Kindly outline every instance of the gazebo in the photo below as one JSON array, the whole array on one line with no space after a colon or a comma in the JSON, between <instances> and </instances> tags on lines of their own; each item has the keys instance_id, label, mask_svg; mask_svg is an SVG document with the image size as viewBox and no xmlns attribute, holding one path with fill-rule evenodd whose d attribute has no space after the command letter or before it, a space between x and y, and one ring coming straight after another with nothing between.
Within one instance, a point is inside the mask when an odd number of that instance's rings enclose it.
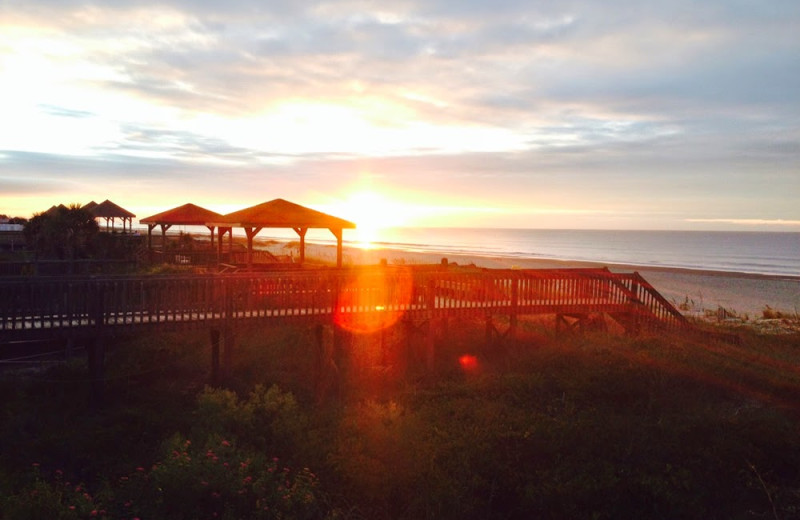
<instances>
[{"instance_id":1,"label":"gazebo","mask_svg":"<svg viewBox=\"0 0 800 520\"><path fill-rule=\"evenodd\" d=\"M209 229L211 236L211 247L214 248L214 240L216 225L208 224L209 222L216 221L222 218L221 214L190 203L150 216L138 222L148 225L148 249L152 249L152 231L156 226L160 226L162 238L162 248L166 241L166 232L172 225L204 226Z\"/></svg>"},{"instance_id":2,"label":"gazebo","mask_svg":"<svg viewBox=\"0 0 800 520\"><path fill-rule=\"evenodd\" d=\"M111 230L114 230L114 223L117 218L121 219L123 227L122 231L125 232L127 221L128 225L128 231L132 231L132 220L136 215L122 208L109 200L106 200L98 205L94 200L82 207L89 211L97 218L101 218L105 219L106 225L106 231L108 231L110 222Z\"/></svg>"},{"instance_id":3,"label":"gazebo","mask_svg":"<svg viewBox=\"0 0 800 520\"><path fill-rule=\"evenodd\" d=\"M337 267L342 267L342 235L343 229L354 229L357 225L346 220L336 217L281 199L274 200L260 204L225 215L217 220L206 222L207 227L215 226L219 229L220 247L225 233L232 233L232 227L243 228L247 236L248 266L252 266L253 239L263 228L291 228L300 236L300 264L305 261L305 236L309 228L328 229L337 238Z\"/></svg>"}]
</instances>

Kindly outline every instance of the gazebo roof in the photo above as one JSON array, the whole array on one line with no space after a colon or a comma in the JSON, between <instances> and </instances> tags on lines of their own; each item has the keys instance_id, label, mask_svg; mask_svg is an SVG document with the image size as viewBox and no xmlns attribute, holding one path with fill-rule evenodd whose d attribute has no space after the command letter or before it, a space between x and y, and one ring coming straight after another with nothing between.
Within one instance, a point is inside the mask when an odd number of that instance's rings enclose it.
<instances>
[{"instance_id":1,"label":"gazebo roof","mask_svg":"<svg viewBox=\"0 0 800 520\"><path fill-rule=\"evenodd\" d=\"M320 212L282 199L275 199L270 201L224 215L212 223L219 226L238 227L283 228L312 228L335 229L353 229L357 226L349 221Z\"/></svg>"},{"instance_id":2,"label":"gazebo roof","mask_svg":"<svg viewBox=\"0 0 800 520\"><path fill-rule=\"evenodd\" d=\"M209 222L221 220L222 215L218 213L190 203L183 205L151 216L144 219L140 219L139 223L148 224L190 225L205 225Z\"/></svg>"},{"instance_id":3,"label":"gazebo roof","mask_svg":"<svg viewBox=\"0 0 800 520\"><path fill-rule=\"evenodd\" d=\"M105 200L104 202L91 206L93 201L85 206L95 217L112 218L134 218L136 215L122 208L109 200Z\"/></svg>"},{"instance_id":4,"label":"gazebo roof","mask_svg":"<svg viewBox=\"0 0 800 520\"><path fill-rule=\"evenodd\" d=\"M54 205L44 212L43 214L49 215L51 216L56 215L61 211L66 211L68 208L63 204L59 204L58 206Z\"/></svg>"}]
</instances>

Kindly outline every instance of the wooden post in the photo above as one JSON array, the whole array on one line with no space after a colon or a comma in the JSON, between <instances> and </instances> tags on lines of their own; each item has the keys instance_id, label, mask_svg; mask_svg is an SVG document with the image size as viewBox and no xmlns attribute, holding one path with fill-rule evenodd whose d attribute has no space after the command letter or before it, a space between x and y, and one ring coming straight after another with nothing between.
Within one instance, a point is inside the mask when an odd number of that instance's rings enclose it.
<instances>
[{"instance_id":1,"label":"wooden post","mask_svg":"<svg viewBox=\"0 0 800 520\"><path fill-rule=\"evenodd\" d=\"M300 239L299 252L300 257L299 262L302 266L305 260L305 236L307 232L308 228L293 228L296 233L298 234Z\"/></svg>"},{"instance_id":2,"label":"wooden post","mask_svg":"<svg viewBox=\"0 0 800 520\"><path fill-rule=\"evenodd\" d=\"M519 278L512 279L511 296L511 313L509 317L509 334L512 338L516 337L517 323L517 318L519 306Z\"/></svg>"},{"instance_id":3,"label":"wooden post","mask_svg":"<svg viewBox=\"0 0 800 520\"><path fill-rule=\"evenodd\" d=\"M229 228L228 229L228 259L229 263L232 260L233 256L233 244L232 231L232 227L231 227Z\"/></svg>"},{"instance_id":4,"label":"wooden post","mask_svg":"<svg viewBox=\"0 0 800 520\"><path fill-rule=\"evenodd\" d=\"M87 362L89 371L90 385L90 406L96 409L102 406L104 398L104 363L105 353L103 341L97 337L93 337L88 340L86 345L87 355Z\"/></svg>"},{"instance_id":5,"label":"wooden post","mask_svg":"<svg viewBox=\"0 0 800 520\"><path fill-rule=\"evenodd\" d=\"M343 239L342 237L343 233L343 229L329 229L333 233L337 240L337 267L341 268L343 263Z\"/></svg>"},{"instance_id":6,"label":"wooden post","mask_svg":"<svg viewBox=\"0 0 800 520\"><path fill-rule=\"evenodd\" d=\"M338 368L334 359L334 333L329 326L319 324L315 326L316 346L316 351L314 377L314 391L317 402L323 402L329 398L334 396L338 389Z\"/></svg>"},{"instance_id":7,"label":"wooden post","mask_svg":"<svg viewBox=\"0 0 800 520\"><path fill-rule=\"evenodd\" d=\"M220 372L220 329L210 329L211 351L211 386L217 386L221 383Z\"/></svg>"},{"instance_id":8,"label":"wooden post","mask_svg":"<svg viewBox=\"0 0 800 520\"><path fill-rule=\"evenodd\" d=\"M332 363L335 369L331 390L332 394L337 397L342 397L344 394L344 382L352 371L350 352L353 344L353 340L349 333L338 326L333 326L332 331L332 351L331 355Z\"/></svg>"},{"instance_id":9,"label":"wooden post","mask_svg":"<svg viewBox=\"0 0 800 520\"><path fill-rule=\"evenodd\" d=\"M438 319L432 318L428 322L428 330L425 339L425 363L427 372L431 374L435 371L436 363L436 338L438 330Z\"/></svg>"},{"instance_id":10,"label":"wooden post","mask_svg":"<svg viewBox=\"0 0 800 520\"><path fill-rule=\"evenodd\" d=\"M639 293L640 293L640 286L637 280L633 279L631 282L631 290L633 297L632 301L630 302L630 306L632 317L632 321L633 335L639 335L641 332L641 323L640 308L641 301ZM634 272L634 276L638 278L638 272Z\"/></svg>"},{"instance_id":11,"label":"wooden post","mask_svg":"<svg viewBox=\"0 0 800 520\"><path fill-rule=\"evenodd\" d=\"M223 378L226 380L231 377L233 369L233 362L235 343L235 334L233 329L234 328L228 325L223 330L223 369L222 367Z\"/></svg>"},{"instance_id":12,"label":"wooden post","mask_svg":"<svg viewBox=\"0 0 800 520\"><path fill-rule=\"evenodd\" d=\"M247 238L247 257L248 269L252 269L253 261L253 240L255 236L261 231L262 227L245 227L245 231Z\"/></svg>"},{"instance_id":13,"label":"wooden post","mask_svg":"<svg viewBox=\"0 0 800 520\"><path fill-rule=\"evenodd\" d=\"M223 336L223 348L222 371L222 377L225 379L229 378L232 372L233 358L233 351L235 343L233 324L233 319L234 303L233 299L234 289L233 284L235 281L227 278L225 288L225 299L224 324L222 332Z\"/></svg>"},{"instance_id":14,"label":"wooden post","mask_svg":"<svg viewBox=\"0 0 800 520\"><path fill-rule=\"evenodd\" d=\"M148 240L147 238L148 250L151 251L152 249L152 231L156 224L149 224L147 225L148 231Z\"/></svg>"},{"instance_id":15,"label":"wooden post","mask_svg":"<svg viewBox=\"0 0 800 520\"><path fill-rule=\"evenodd\" d=\"M218 230L218 242L217 247L218 251L217 256L217 262L220 263L222 262L223 246L225 233L230 229L221 227Z\"/></svg>"},{"instance_id":16,"label":"wooden post","mask_svg":"<svg viewBox=\"0 0 800 520\"><path fill-rule=\"evenodd\" d=\"M161 245L162 253L166 253L166 244L167 246L166 237L166 231L172 226L169 224L161 224L162 243Z\"/></svg>"}]
</instances>

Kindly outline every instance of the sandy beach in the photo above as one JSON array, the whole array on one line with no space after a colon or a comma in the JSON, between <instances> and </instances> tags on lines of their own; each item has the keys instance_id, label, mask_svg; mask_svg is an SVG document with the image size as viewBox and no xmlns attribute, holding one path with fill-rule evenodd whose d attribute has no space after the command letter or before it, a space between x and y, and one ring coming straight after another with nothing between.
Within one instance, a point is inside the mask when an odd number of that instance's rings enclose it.
<instances>
[{"instance_id":1,"label":"sandy beach","mask_svg":"<svg viewBox=\"0 0 800 520\"><path fill-rule=\"evenodd\" d=\"M728 311L752 318L760 317L767 306L774 310L794 315L800 313L800 276L773 276L730 272L698 270L557 260L448 254L444 256L432 253L381 248L371 249L345 247L343 258L345 265L361 265L378 264L383 258L390 264L438 264L445 256L452 263L490 268L509 269L539 269L605 267L617 272L637 272L656 288L663 296L676 305L686 304L689 313L702 315L709 311L716 311L721 307ZM328 245L306 244L306 258L330 262L335 262L335 247ZM286 254L285 244L274 243L265 247L275 253Z\"/></svg>"}]
</instances>

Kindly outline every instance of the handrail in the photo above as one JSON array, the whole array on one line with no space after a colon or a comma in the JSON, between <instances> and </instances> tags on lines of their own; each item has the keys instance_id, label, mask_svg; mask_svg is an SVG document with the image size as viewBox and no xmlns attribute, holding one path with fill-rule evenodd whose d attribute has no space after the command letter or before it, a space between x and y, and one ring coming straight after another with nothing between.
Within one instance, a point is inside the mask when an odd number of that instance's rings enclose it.
<instances>
[{"instance_id":1,"label":"handrail","mask_svg":"<svg viewBox=\"0 0 800 520\"><path fill-rule=\"evenodd\" d=\"M338 315L403 314L419 318L438 316L478 316L494 313L523 314L552 313L564 314L601 312L636 315L637 319L667 328L689 327L689 322L638 273L613 273L606 269L523 270L464 268L433 266L370 266L340 269L329 268L249 273L144 276L118 275L58 277L0 278L0 336L28 331L65 332L107 327L130 328L146 325L197 327L226 320L271 319L329 319Z\"/></svg>"}]
</instances>

